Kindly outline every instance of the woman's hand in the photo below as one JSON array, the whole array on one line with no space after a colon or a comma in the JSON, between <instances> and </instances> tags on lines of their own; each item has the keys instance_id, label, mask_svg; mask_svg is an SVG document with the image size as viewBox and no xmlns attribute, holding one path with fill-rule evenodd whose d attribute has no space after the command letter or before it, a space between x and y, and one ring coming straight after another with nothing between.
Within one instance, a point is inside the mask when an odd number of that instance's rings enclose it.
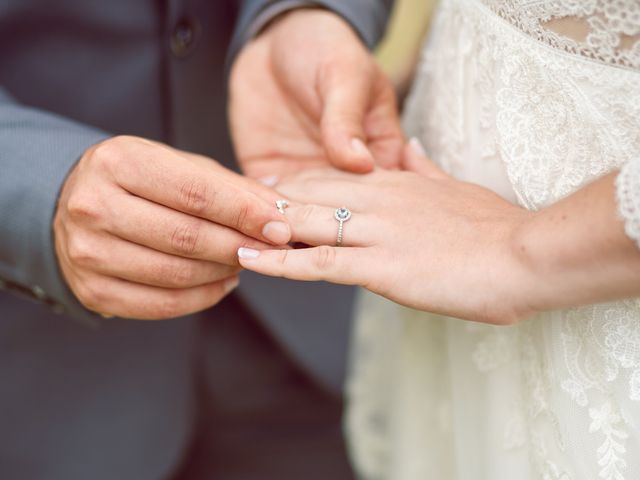
<instances>
[{"instance_id":1,"label":"woman's hand","mask_svg":"<svg viewBox=\"0 0 640 480\"><path fill-rule=\"evenodd\" d=\"M532 313L526 298L529 273L522 265L515 247L514 234L532 214L511 204L485 188L455 180L427 160L417 142L412 142L405 152L405 171L387 171L379 169L368 175L357 175L327 169L301 173L276 188L291 201L286 213L292 227L292 240L316 247L307 249L258 251L240 248L240 263L244 268L265 274L299 280L323 280L335 283L359 285L399 303L415 308L462 318L498 324L511 323ZM347 206L353 213L352 218L344 223L343 247L336 247L338 223L334 216L336 207Z\"/></svg>"}]
</instances>

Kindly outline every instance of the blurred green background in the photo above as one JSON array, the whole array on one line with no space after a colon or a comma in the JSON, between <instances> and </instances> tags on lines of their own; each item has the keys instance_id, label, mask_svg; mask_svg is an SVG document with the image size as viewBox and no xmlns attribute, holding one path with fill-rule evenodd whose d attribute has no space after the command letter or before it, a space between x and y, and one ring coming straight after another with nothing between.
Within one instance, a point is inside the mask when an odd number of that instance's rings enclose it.
<instances>
[{"instance_id":1,"label":"blurred green background","mask_svg":"<svg viewBox=\"0 0 640 480\"><path fill-rule=\"evenodd\" d=\"M435 2L434 0L397 0L387 34L378 50L377 55L379 60L394 82L401 96L408 88L419 53L421 44L428 27Z\"/></svg>"}]
</instances>

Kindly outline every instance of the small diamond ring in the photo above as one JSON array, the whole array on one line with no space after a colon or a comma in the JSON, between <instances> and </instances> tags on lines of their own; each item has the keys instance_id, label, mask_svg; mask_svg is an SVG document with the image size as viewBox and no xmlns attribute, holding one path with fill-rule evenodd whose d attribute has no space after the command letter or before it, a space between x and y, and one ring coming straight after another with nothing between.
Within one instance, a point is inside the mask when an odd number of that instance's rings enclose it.
<instances>
[{"instance_id":1,"label":"small diamond ring","mask_svg":"<svg viewBox=\"0 0 640 480\"><path fill-rule=\"evenodd\" d=\"M289 204L287 200L282 199L280 200L276 200L275 204L277 209L279 213L284 214L285 214L285 209L289 207Z\"/></svg>"},{"instance_id":2,"label":"small diamond ring","mask_svg":"<svg viewBox=\"0 0 640 480\"><path fill-rule=\"evenodd\" d=\"M344 207L341 207L335 210L334 217L339 223L338 232L336 244L338 247L342 246L343 240L343 231L344 227L343 224L351 218L352 214L348 208Z\"/></svg>"}]
</instances>

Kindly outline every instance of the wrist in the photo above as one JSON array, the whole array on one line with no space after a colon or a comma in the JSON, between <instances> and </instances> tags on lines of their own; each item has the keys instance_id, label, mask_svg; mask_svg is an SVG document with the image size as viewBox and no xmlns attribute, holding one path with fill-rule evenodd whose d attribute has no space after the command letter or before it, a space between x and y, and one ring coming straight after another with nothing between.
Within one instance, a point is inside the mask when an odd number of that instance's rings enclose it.
<instances>
[{"instance_id":1,"label":"wrist","mask_svg":"<svg viewBox=\"0 0 640 480\"><path fill-rule=\"evenodd\" d=\"M564 309L636 296L640 285L640 256L634 244L624 233L623 225L618 216L615 200L614 174L601 178L564 199L531 215L514 233L513 250L524 274L528 308L534 312Z\"/></svg>"},{"instance_id":2,"label":"wrist","mask_svg":"<svg viewBox=\"0 0 640 480\"><path fill-rule=\"evenodd\" d=\"M518 280L512 283L513 295L516 310L521 313L523 319L549 309L546 292L552 277L553 261L545 252L549 250L546 237L540 238L540 227L544 214L539 211L526 211L527 213L513 228L509 241L508 251L515 273L514 277Z\"/></svg>"},{"instance_id":3,"label":"wrist","mask_svg":"<svg viewBox=\"0 0 640 480\"><path fill-rule=\"evenodd\" d=\"M317 49L322 46L335 48L336 43L345 42L343 36L347 36L349 40L354 40L365 48L353 27L342 17L335 12L321 6L313 5L287 9L269 20L254 37L254 40L271 39L278 44L286 46L286 55L291 55L291 44L297 45L298 50L305 52L310 48Z\"/></svg>"},{"instance_id":4,"label":"wrist","mask_svg":"<svg viewBox=\"0 0 640 480\"><path fill-rule=\"evenodd\" d=\"M536 287L538 273L535 268L530 250L529 243L536 241L531 235L535 228L537 213L515 206L513 212L500 222L500 228L496 228L492 234L497 235L495 261L502 268L497 272L499 276L495 285L495 296L493 301L502 305L499 324L513 324L532 316L540 311L536 302L532 302L532 292Z\"/></svg>"}]
</instances>

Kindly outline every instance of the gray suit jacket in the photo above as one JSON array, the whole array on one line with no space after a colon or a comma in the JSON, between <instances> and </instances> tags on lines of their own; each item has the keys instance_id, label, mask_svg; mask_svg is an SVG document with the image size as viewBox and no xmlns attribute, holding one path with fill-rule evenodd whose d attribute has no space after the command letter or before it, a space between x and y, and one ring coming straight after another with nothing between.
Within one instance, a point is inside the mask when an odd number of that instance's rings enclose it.
<instances>
[{"instance_id":1,"label":"gray suit jacket","mask_svg":"<svg viewBox=\"0 0 640 480\"><path fill-rule=\"evenodd\" d=\"M194 319L147 323L114 319L98 321L77 302L61 278L53 251L51 224L58 194L68 172L87 147L113 134L129 134L158 139L184 149L209 155L231 168L235 168L225 117L225 59L239 49L262 14L287 0L83 0L0 0L0 289L0 371L0 472L17 472L11 478L159 479L178 458L191 429ZM349 327L350 290L326 285L302 285L254 277L243 279L240 295L280 342L318 381L335 390L341 385ZM320 0L312 2L332 9L344 16L370 46L381 36L392 0ZM92 328L82 323L82 319L98 323ZM215 308L201 315L215 318Z\"/></svg>"}]
</instances>

